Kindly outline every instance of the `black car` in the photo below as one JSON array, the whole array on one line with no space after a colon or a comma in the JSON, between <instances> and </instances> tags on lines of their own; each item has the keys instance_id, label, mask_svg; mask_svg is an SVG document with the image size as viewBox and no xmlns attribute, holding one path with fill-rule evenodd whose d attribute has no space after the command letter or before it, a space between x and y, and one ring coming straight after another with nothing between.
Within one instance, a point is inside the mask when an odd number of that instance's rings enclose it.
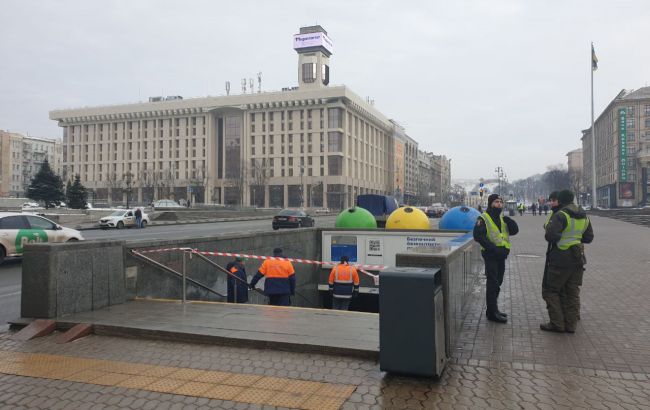
<instances>
[{"instance_id":1,"label":"black car","mask_svg":"<svg viewBox=\"0 0 650 410\"><path fill-rule=\"evenodd\" d=\"M273 217L272 226L274 230L281 228L289 228L312 227L314 226L314 219L303 211L299 210L289 209L284 209L277 214Z\"/></svg>"}]
</instances>

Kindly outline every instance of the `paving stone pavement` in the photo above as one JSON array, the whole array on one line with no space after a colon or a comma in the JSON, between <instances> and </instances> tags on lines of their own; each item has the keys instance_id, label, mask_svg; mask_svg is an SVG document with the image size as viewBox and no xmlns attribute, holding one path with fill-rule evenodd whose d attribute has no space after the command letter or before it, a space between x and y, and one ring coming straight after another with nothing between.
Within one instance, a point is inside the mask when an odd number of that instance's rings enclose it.
<instances>
[{"instance_id":1,"label":"paving stone pavement","mask_svg":"<svg viewBox=\"0 0 650 410\"><path fill-rule=\"evenodd\" d=\"M650 289L649 228L605 218L592 217L596 239L587 249L588 265L582 290L582 319L574 335L542 333L537 326L547 318L540 288L545 248L541 231L543 217L527 215L517 218L522 232L514 237L501 298L501 309L510 313L508 325L484 321L483 282L476 289L458 347L440 380L389 375L380 372L377 361L314 354L97 336L90 336L66 345L55 344L53 336L25 342L12 341L10 332L0 333L0 350L40 353L258 375L355 385L356 389L341 408L348 409L488 408L501 409L650 409L650 306L647 302ZM142 409L270 409L275 407L123 388L0 374L0 408Z\"/></svg>"}]
</instances>

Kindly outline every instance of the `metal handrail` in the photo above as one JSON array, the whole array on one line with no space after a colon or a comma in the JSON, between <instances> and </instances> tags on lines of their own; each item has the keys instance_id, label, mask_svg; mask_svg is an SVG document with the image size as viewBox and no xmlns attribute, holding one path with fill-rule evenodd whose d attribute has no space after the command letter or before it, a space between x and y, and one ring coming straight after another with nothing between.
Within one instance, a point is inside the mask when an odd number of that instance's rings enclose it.
<instances>
[{"instance_id":1,"label":"metal handrail","mask_svg":"<svg viewBox=\"0 0 650 410\"><path fill-rule=\"evenodd\" d=\"M183 292L182 297L182 301L185 302L186 298L186 282L190 281L189 282L199 287L223 298L227 296L220 293L208 286L200 282L186 276L185 271L186 266L185 257L185 251L192 250L188 248L184 249L183 260L183 271L184 272L180 273L174 270L163 264L145 256L133 249L131 249L132 255L141 260L157 267L167 272L174 274L182 279Z\"/></svg>"},{"instance_id":2,"label":"metal handrail","mask_svg":"<svg viewBox=\"0 0 650 410\"><path fill-rule=\"evenodd\" d=\"M193 251L193 254L204 260L212 265L216 267L223 272L235 278L239 281L248 284L248 283L230 272L226 269L221 266L204 255L200 253ZM295 290L295 295L300 296L303 300L307 301L310 306L314 305L304 296ZM266 296L262 290L256 287L252 290L254 290L262 296Z\"/></svg>"},{"instance_id":3,"label":"metal handrail","mask_svg":"<svg viewBox=\"0 0 650 410\"><path fill-rule=\"evenodd\" d=\"M202 254L193 252L194 255L207 262L221 271L240 282L242 282L248 285L248 282L242 279L215 262L211 260ZM265 296L263 291L262 291L258 288L254 288L255 291L263 296Z\"/></svg>"}]
</instances>

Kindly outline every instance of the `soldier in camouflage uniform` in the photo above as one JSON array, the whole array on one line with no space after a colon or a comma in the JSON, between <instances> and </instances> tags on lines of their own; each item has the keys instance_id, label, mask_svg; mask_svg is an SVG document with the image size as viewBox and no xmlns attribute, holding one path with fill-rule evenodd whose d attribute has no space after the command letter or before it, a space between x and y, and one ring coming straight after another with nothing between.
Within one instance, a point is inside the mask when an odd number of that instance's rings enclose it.
<instances>
[{"instance_id":1,"label":"soldier in camouflage uniform","mask_svg":"<svg viewBox=\"0 0 650 410\"><path fill-rule=\"evenodd\" d=\"M579 293L582 282L585 260L583 244L592 242L594 236L592 226L584 211L573 203L574 197L572 191L565 190L558 192L558 211L554 212L545 229L545 237L550 246L547 258L547 267L543 284L542 295L546 303L550 321L540 325L540 329L546 331L575 333L579 312Z\"/></svg>"}]
</instances>

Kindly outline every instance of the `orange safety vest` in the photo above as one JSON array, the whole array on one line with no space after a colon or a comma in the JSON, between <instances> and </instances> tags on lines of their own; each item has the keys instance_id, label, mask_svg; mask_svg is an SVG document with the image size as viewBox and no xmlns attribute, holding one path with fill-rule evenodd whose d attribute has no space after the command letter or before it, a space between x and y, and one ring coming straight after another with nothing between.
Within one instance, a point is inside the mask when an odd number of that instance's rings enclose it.
<instances>
[{"instance_id":1,"label":"orange safety vest","mask_svg":"<svg viewBox=\"0 0 650 410\"><path fill-rule=\"evenodd\" d=\"M357 287L359 284L359 276L357 270L352 266L345 264L339 264L331 270L329 278L329 284L332 285L336 282L342 284L350 284L354 283Z\"/></svg>"},{"instance_id":2,"label":"orange safety vest","mask_svg":"<svg viewBox=\"0 0 650 410\"><path fill-rule=\"evenodd\" d=\"M262 264L258 271L267 278L279 278L284 279L288 278L295 273L293 266L290 261L282 260L266 259Z\"/></svg>"},{"instance_id":3,"label":"orange safety vest","mask_svg":"<svg viewBox=\"0 0 650 410\"><path fill-rule=\"evenodd\" d=\"M336 266L331 270L328 283L329 282L330 289L333 293L334 297L348 299L352 297L353 291L358 291L359 282L360 282L358 273L355 267L342 263Z\"/></svg>"}]
</instances>

